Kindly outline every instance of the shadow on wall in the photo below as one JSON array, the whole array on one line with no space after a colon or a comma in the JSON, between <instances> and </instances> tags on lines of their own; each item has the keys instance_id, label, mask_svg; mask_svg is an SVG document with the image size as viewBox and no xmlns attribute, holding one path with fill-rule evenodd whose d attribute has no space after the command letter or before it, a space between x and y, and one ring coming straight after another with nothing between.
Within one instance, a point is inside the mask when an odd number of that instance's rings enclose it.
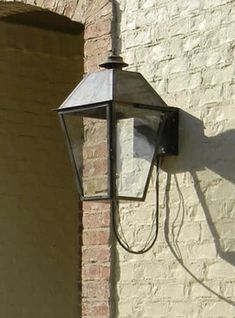
<instances>
[{"instance_id":1,"label":"shadow on wall","mask_svg":"<svg viewBox=\"0 0 235 318\"><path fill-rule=\"evenodd\" d=\"M166 160L162 168L168 172L166 188L166 216L164 230L166 241L171 251L177 260L190 275L199 283L211 292L221 299L231 304L235 305L233 301L225 298L209 288L206 284L199 280L184 264L178 244L178 238L184 220L186 209L183 194L180 189L176 174L182 172L190 172L192 179L192 183L194 187L205 216L208 226L213 237L217 254L223 259L235 267L235 251L230 247L224 248L223 243L223 239L217 229L218 225L214 220L217 216L213 212L210 203L214 202L217 206L216 210L220 209L224 210L221 216L226 220L226 216L230 222L235 222L231 215L233 207L227 208L227 206L220 205L220 201L217 196L223 188L223 182L235 184L235 162L233 153L235 136L235 129L229 130L216 136L208 137L204 135L203 124L200 120L181 110L180 117L180 151L176 162L173 157ZM172 229L176 218L171 226L169 226L170 206L170 202L169 191L171 186L172 176L174 174L174 179L179 196L180 202L176 217L179 218L180 210L182 208L182 214L177 234L175 236ZM209 181L210 175L202 178L198 176L199 172L208 169L218 174ZM231 198L223 192L224 202L228 201L235 202L231 192ZM208 185L210 182L217 187L215 193L208 190ZM172 242L169 236L171 230Z\"/></svg>"},{"instance_id":2,"label":"shadow on wall","mask_svg":"<svg viewBox=\"0 0 235 318\"><path fill-rule=\"evenodd\" d=\"M203 122L197 118L181 110L180 113L180 144L179 155L175 161L175 157L168 158L164 162L162 169L167 171L168 175L166 189L166 217L164 226L164 230L166 241L173 255L189 275L210 292L222 300L230 304L235 305L234 301L227 299L210 288L193 273L184 263L178 243L181 229L183 225L187 207L185 206L184 197L177 179L176 173L189 172L191 175L191 186L194 187L195 191L204 213L206 221L213 239L218 256L235 267L235 250L231 250L230 245L225 249L223 239L220 234L223 229L216 224L215 219L220 219L216 214L219 208L226 210L221 204L214 212L214 204L219 201L217 196L223 188L224 203L228 201L235 206L235 201L233 194L226 196L225 184L230 183L235 184L235 166L234 153L235 129L230 130L212 137L207 137L204 133ZM112 0L114 12L113 37L114 46L112 52L119 55L122 50L122 41L120 41L122 12L119 4L116 0ZM179 194L180 202L176 215L176 219L170 224L170 201L169 192L173 175L176 187ZM170 238L170 234L174 234L175 221L179 221L179 226L176 235L172 235L173 241ZM208 190L207 185L211 181L215 187L218 186L215 192ZM118 265L116 271L116 282L120 279ZM235 220L231 215L229 217L234 226ZM116 303L118 303L118 293L115 291ZM212 170L216 175L212 173L207 173L206 170ZM205 171L205 176L199 175ZM230 214L232 214L232 208L230 208ZM222 217L226 218L226 214ZM211 180L206 179L211 177ZM230 191L232 186L229 186Z\"/></svg>"},{"instance_id":3,"label":"shadow on wall","mask_svg":"<svg viewBox=\"0 0 235 318\"><path fill-rule=\"evenodd\" d=\"M167 159L167 172L172 173L187 172L193 172L208 169L212 170L223 178L235 184L235 162L231 153L234 147L235 133L235 129L229 130L216 136L210 137L205 136L203 129L203 122L197 118L181 110L180 111L180 125L179 129L180 151L176 161L173 159Z\"/></svg>"}]
</instances>

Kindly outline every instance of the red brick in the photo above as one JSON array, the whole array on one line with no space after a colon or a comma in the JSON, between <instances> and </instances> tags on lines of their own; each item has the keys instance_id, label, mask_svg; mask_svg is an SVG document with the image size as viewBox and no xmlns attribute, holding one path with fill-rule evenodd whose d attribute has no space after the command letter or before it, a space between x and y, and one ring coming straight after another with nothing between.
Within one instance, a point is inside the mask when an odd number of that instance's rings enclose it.
<instances>
[{"instance_id":1,"label":"red brick","mask_svg":"<svg viewBox=\"0 0 235 318\"><path fill-rule=\"evenodd\" d=\"M85 39L92 39L103 36L104 35L110 34L111 30L111 21L110 19L102 20L104 19L97 21L94 24L94 22L86 27L85 35Z\"/></svg>"},{"instance_id":2,"label":"red brick","mask_svg":"<svg viewBox=\"0 0 235 318\"><path fill-rule=\"evenodd\" d=\"M83 225L85 229L88 229L101 228L109 226L110 222L110 211L100 212L96 211L98 212L88 213L84 213L83 216Z\"/></svg>"},{"instance_id":3,"label":"red brick","mask_svg":"<svg viewBox=\"0 0 235 318\"><path fill-rule=\"evenodd\" d=\"M87 211L85 212L92 211L101 211L99 212L109 211L110 207L110 202L108 201L98 201L94 202L88 201L84 201L83 204L83 211Z\"/></svg>"},{"instance_id":4,"label":"red brick","mask_svg":"<svg viewBox=\"0 0 235 318\"><path fill-rule=\"evenodd\" d=\"M87 247L83 246L82 249L82 254L83 264L89 263L101 262L105 262L110 261L110 247L108 246L93 246Z\"/></svg>"},{"instance_id":5,"label":"red brick","mask_svg":"<svg viewBox=\"0 0 235 318\"><path fill-rule=\"evenodd\" d=\"M83 244L86 245L108 245L109 241L109 237L110 233L109 229L100 230L96 229L94 230L85 230L83 233Z\"/></svg>"},{"instance_id":6,"label":"red brick","mask_svg":"<svg viewBox=\"0 0 235 318\"><path fill-rule=\"evenodd\" d=\"M110 202L106 201L94 202L84 202L82 207L83 211L83 229L82 264L82 288L83 292L82 307L82 317L106 318L110 317L110 292L109 288L111 255L109 243L110 229ZM112 21L112 3L108 0L87 0L86 5L84 39L85 37L84 54L85 72L88 73L99 70L99 64L105 60L108 54L112 49L112 39L111 35ZM96 134L91 135L91 143L85 148L84 159L98 159L87 169L93 168L92 176L104 175L107 171L107 162L104 160L107 154L106 137L106 132L102 125L96 124ZM71 15L71 8L67 8L66 14Z\"/></svg>"},{"instance_id":7,"label":"red brick","mask_svg":"<svg viewBox=\"0 0 235 318\"><path fill-rule=\"evenodd\" d=\"M86 265L82 267L82 276L84 281L87 280L91 280L100 279L101 275L101 270L100 265L94 264L86 264Z\"/></svg>"},{"instance_id":8,"label":"red brick","mask_svg":"<svg viewBox=\"0 0 235 318\"><path fill-rule=\"evenodd\" d=\"M84 166L83 175L85 177L95 177L107 175L107 161L103 159L99 160L100 159L96 160L90 160L86 162L85 162Z\"/></svg>"},{"instance_id":9,"label":"red brick","mask_svg":"<svg viewBox=\"0 0 235 318\"><path fill-rule=\"evenodd\" d=\"M76 8L76 3L74 1L70 1L70 2L66 4L64 11L64 15L65 15L70 18L74 15Z\"/></svg>"},{"instance_id":10,"label":"red brick","mask_svg":"<svg viewBox=\"0 0 235 318\"><path fill-rule=\"evenodd\" d=\"M87 298L87 299L91 298L96 298L99 300L107 300L109 297L110 292L109 287L109 282L104 280L100 280L98 281L88 281L83 284L83 290L82 292L83 298Z\"/></svg>"},{"instance_id":11,"label":"red brick","mask_svg":"<svg viewBox=\"0 0 235 318\"><path fill-rule=\"evenodd\" d=\"M97 302L83 302L82 311L82 317L86 317L88 316L97 318L97 316L104 316L108 318L109 316L109 304L105 302L99 302L95 301Z\"/></svg>"},{"instance_id":12,"label":"red brick","mask_svg":"<svg viewBox=\"0 0 235 318\"><path fill-rule=\"evenodd\" d=\"M101 265L100 268L100 275L101 279L109 279L110 277L111 270L110 265L111 264L106 264L108 265Z\"/></svg>"},{"instance_id":13,"label":"red brick","mask_svg":"<svg viewBox=\"0 0 235 318\"><path fill-rule=\"evenodd\" d=\"M88 263L82 267L82 273L83 281L98 280L109 280L110 278L110 272L111 272L109 263L105 264L101 264L95 263L96 264Z\"/></svg>"},{"instance_id":14,"label":"red brick","mask_svg":"<svg viewBox=\"0 0 235 318\"><path fill-rule=\"evenodd\" d=\"M83 156L84 160L90 159L101 158L99 159L108 157L107 156L107 144L108 143L104 142L99 143L99 144L87 147L84 149Z\"/></svg>"},{"instance_id":15,"label":"red brick","mask_svg":"<svg viewBox=\"0 0 235 318\"><path fill-rule=\"evenodd\" d=\"M111 15L112 13L112 3L110 2L108 2L107 5L106 5L99 10L98 12L99 18L106 17L107 15Z\"/></svg>"},{"instance_id":16,"label":"red brick","mask_svg":"<svg viewBox=\"0 0 235 318\"><path fill-rule=\"evenodd\" d=\"M85 45L85 49L91 52L91 54L92 58L94 54L94 60L97 64L96 63L97 67L99 64L100 63L104 61L99 59L101 58L98 56L102 54L102 55L107 57L108 51L109 50L111 49L111 43L108 37L106 36L101 37L103 38L97 39L91 39L86 41ZM103 52L106 51L105 53ZM91 63L91 60L90 61Z\"/></svg>"},{"instance_id":17,"label":"red brick","mask_svg":"<svg viewBox=\"0 0 235 318\"><path fill-rule=\"evenodd\" d=\"M107 10L107 6L109 3L110 9L110 15L112 14L111 10L110 1L108 0L99 0L93 1L95 0L89 0L90 2L89 9L87 13L87 17L89 21L93 21L101 18L101 14L104 9ZM103 15L104 17L104 14Z\"/></svg>"}]
</instances>

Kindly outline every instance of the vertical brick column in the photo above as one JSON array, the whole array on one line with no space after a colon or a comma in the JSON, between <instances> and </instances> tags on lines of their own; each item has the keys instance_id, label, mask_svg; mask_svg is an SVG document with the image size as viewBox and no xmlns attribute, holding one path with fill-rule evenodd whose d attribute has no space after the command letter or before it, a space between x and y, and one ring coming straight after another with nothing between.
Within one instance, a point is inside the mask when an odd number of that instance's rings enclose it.
<instances>
[{"instance_id":1,"label":"vertical brick column","mask_svg":"<svg viewBox=\"0 0 235 318\"><path fill-rule=\"evenodd\" d=\"M110 233L110 207L109 203L100 202L98 203L84 202L83 207L83 236L82 259L82 317L110 317L110 288L111 260Z\"/></svg>"},{"instance_id":2,"label":"vertical brick column","mask_svg":"<svg viewBox=\"0 0 235 318\"><path fill-rule=\"evenodd\" d=\"M101 318L108 318L112 316L111 311L111 256L112 252L111 248L110 227L110 202L105 202L96 201L92 202L84 202L82 210L83 212L83 232L82 237L83 241L82 252L82 318L88 317ZM99 69L98 65L104 60L112 48L111 32L112 26L112 6L110 1L103 0L101 1L87 1L89 4L86 9L85 36L85 44L84 48L85 58L85 73L95 72ZM102 168L102 159L103 155L100 147L93 153L93 157L99 164L93 167L94 171L93 180L95 181L96 175L100 173L96 168ZM98 136L92 136L98 139L102 134L101 132Z\"/></svg>"},{"instance_id":3,"label":"vertical brick column","mask_svg":"<svg viewBox=\"0 0 235 318\"><path fill-rule=\"evenodd\" d=\"M113 24L112 3L107 0L90 0L86 2L90 4L86 8L86 16L84 37L85 39L84 49L85 61L85 72L88 73L93 72L98 70L98 65L106 58L108 54L112 49L112 30Z\"/></svg>"},{"instance_id":4,"label":"vertical brick column","mask_svg":"<svg viewBox=\"0 0 235 318\"><path fill-rule=\"evenodd\" d=\"M106 201L96 201L83 202L83 208L82 259L82 305L83 310L82 317L110 317L110 296L111 268L111 251L110 228L110 204ZM83 169L83 178L84 194L89 196L104 195L107 193L107 170L108 166L107 157L107 123L105 119L83 118L84 132L83 157L84 168Z\"/></svg>"}]
</instances>

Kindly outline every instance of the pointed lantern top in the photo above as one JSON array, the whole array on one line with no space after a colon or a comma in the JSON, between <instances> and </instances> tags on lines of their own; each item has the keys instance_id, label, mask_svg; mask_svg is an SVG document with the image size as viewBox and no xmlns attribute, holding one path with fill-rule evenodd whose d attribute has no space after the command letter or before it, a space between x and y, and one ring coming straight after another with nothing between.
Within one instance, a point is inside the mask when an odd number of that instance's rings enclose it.
<instances>
[{"instance_id":1,"label":"pointed lantern top","mask_svg":"<svg viewBox=\"0 0 235 318\"><path fill-rule=\"evenodd\" d=\"M155 106L167 106L166 104L151 86L140 73L122 70L122 68L128 66L123 60L122 57L116 55L112 55L104 62L98 66L105 68L105 70L86 75L59 108L58 110L72 109L73 108L86 106L99 103L103 103L112 101L125 103L140 104Z\"/></svg>"}]
</instances>

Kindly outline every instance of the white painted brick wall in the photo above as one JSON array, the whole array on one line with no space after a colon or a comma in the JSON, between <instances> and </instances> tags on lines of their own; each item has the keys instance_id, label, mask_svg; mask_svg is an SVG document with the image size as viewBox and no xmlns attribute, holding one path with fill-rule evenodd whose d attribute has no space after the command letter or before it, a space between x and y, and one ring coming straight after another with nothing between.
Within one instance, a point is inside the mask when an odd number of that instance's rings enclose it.
<instances>
[{"instance_id":1,"label":"white painted brick wall","mask_svg":"<svg viewBox=\"0 0 235 318\"><path fill-rule=\"evenodd\" d=\"M179 0L175 1L171 0L119 0L120 21L119 47L124 59L129 65L128 69L141 72L168 104L182 109L180 117L180 153L178 157L166 159L162 167L160 182L160 228L158 241L150 252L142 256L136 256L125 253L118 245L117 273L118 318L158 318L162 317L173 318L177 317L192 318L235 318L235 211L234 207L235 199L235 153L234 149L235 135L234 81L235 75L235 0ZM151 216L152 187L146 202L142 205L138 203L121 205L121 217L122 227L128 239L138 248L148 236L150 230ZM166 193L167 172L168 172L168 192Z\"/></svg>"}]
</instances>

